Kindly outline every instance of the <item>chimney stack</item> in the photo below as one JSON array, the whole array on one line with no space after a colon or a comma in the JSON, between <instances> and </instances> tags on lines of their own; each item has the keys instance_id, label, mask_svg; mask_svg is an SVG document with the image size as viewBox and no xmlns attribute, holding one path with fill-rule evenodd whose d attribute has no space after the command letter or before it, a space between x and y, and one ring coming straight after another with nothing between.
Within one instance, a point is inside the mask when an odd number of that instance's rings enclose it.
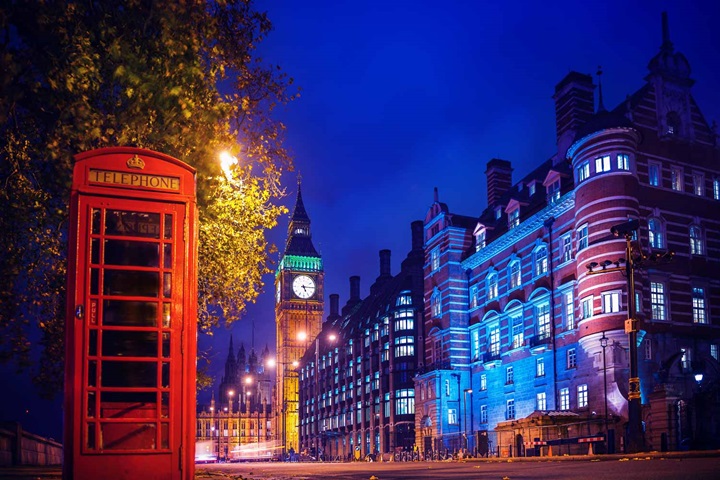
<instances>
[{"instance_id":1,"label":"chimney stack","mask_svg":"<svg viewBox=\"0 0 720 480\"><path fill-rule=\"evenodd\" d=\"M331 323L335 321L340 317L339 312L339 294L329 294L330 306L330 310L329 314L325 320Z\"/></svg>"},{"instance_id":2,"label":"chimney stack","mask_svg":"<svg viewBox=\"0 0 720 480\"><path fill-rule=\"evenodd\" d=\"M556 139L558 147L556 162L564 160L567 150L573 143L578 127L586 123L594 114L594 86L591 75L571 71L565 78L556 85L554 95L556 118Z\"/></svg>"},{"instance_id":3,"label":"chimney stack","mask_svg":"<svg viewBox=\"0 0 720 480\"><path fill-rule=\"evenodd\" d=\"M382 278L391 276L391 251L388 249L384 249L379 251L380 265L380 277Z\"/></svg>"},{"instance_id":4,"label":"chimney stack","mask_svg":"<svg viewBox=\"0 0 720 480\"><path fill-rule=\"evenodd\" d=\"M353 302L360 300L360 276L350 276L350 297L349 301Z\"/></svg>"},{"instance_id":5,"label":"chimney stack","mask_svg":"<svg viewBox=\"0 0 720 480\"><path fill-rule=\"evenodd\" d=\"M509 161L500 159L491 159L487 164L486 172L488 206L493 206L512 186L512 168Z\"/></svg>"},{"instance_id":6,"label":"chimney stack","mask_svg":"<svg viewBox=\"0 0 720 480\"><path fill-rule=\"evenodd\" d=\"M412 250L423 250L424 246L423 231L424 225L422 220L416 220L411 223L411 242Z\"/></svg>"}]
</instances>

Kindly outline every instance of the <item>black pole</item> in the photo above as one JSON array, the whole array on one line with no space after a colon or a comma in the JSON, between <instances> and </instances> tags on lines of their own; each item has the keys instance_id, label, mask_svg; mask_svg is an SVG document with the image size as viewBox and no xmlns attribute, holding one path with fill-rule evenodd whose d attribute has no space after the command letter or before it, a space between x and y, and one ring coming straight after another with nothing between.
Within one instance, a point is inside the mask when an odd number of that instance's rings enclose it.
<instances>
[{"instance_id":1,"label":"black pole","mask_svg":"<svg viewBox=\"0 0 720 480\"><path fill-rule=\"evenodd\" d=\"M628 398L628 440L626 448L628 453L635 453L643 450L643 443L641 419L641 404L640 381L638 373L637 328L634 276L634 261L632 255L632 232L625 232L626 248L626 269L628 300L628 318L625 329L628 334L630 361L630 368Z\"/></svg>"}]
</instances>

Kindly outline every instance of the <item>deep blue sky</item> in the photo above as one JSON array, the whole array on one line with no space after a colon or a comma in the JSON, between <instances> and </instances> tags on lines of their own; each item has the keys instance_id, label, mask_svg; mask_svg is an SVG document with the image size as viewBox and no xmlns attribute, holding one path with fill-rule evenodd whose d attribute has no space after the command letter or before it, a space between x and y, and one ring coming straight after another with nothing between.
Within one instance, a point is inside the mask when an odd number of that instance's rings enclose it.
<instances>
[{"instance_id":1,"label":"deep blue sky","mask_svg":"<svg viewBox=\"0 0 720 480\"><path fill-rule=\"evenodd\" d=\"M433 187L439 187L440 198L455 212L475 216L486 206L485 165L494 156L512 161L515 181L553 154L555 146L553 91L556 84L571 70L593 74L602 64L605 105L612 108L643 85L648 61L657 53L661 42L661 11L669 13L671 38L676 49L684 53L691 64L695 98L709 122L720 117L720 1L631 1L571 2L331 0L259 0L259 9L267 11L275 29L260 46L261 55L290 74L301 89L301 98L277 112L287 126L287 143L303 180L303 198L312 222L313 241L324 258L326 295L339 292L341 306L348 298L350 275L361 275L361 295L365 296L378 273L378 250L391 248L393 274L410 247L410 221L423 218L433 198ZM275 348L272 276L267 276L269 286L246 318L229 330L221 328L212 338L202 337L200 344L214 359L213 371L219 376L225 360L229 333L250 347L251 319L256 321L256 346ZM2 401L6 419L21 419L28 430L60 437L61 423L58 403L37 405L24 381L18 380L16 394ZM282 250L288 225L286 218L270 237ZM288 208L295 204L296 176L286 175ZM27 414L20 413L26 405L33 405Z\"/></svg>"}]
</instances>

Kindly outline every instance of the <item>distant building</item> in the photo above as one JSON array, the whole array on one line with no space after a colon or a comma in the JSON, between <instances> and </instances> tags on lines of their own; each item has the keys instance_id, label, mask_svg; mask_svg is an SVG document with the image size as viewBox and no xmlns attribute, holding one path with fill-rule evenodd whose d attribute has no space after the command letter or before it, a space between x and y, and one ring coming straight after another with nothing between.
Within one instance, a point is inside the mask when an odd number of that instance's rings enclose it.
<instances>
[{"instance_id":1,"label":"distant building","mask_svg":"<svg viewBox=\"0 0 720 480\"><path fill-rule=\"evenodd\" d=\"M487 163L487 207L478 214L458 215L436 197L424 221L426 259L424 269L425 320L424 369L416 378L416 441L424 451L465 448L504 455L547 454L547 447L534 446L548 440L566 439L554 453L587 453L588 445L577 440L609 433L609 448L622 449L628 417L629 364L627 280L623 273L626 241L611 234L611 227L635 219L640 223L633 246L638 332L638 362L645 448L654 450L717 446L720 435L719 379L720 315L720 154L716 134L693 99L689 62L673 48L665 16L661 51L650 60L645 84L611 111L604 108L601 88L596 110L592 77L571 71L554 89L558 151L515 183L510 162L494 158Z\"/></svg>"},{"instance_id":2,"label":"distant building","mask_svg":"<svg viewBox=\"0 0 720 480\"><path fill-rule=\"evenodd\" d=\"M266 346L258 359L253 347L247 359L243 344L235 355L231 336L224 374L219 385L217 399L214 393L210 405L200 406L197 413L197 442L207 450L196 454L216 458L221 461L230 460L264 458L275 453L276 435L275 417L272 407L274 402L272 373L266 371L266 362L269 358L269 350Z\"/></svg>"},{"instance_id":3,"label":"distant building","mask_svg":"<svg viewBox=\"0 0 720 480\"><path fill-rule=\"evenodd\" d=\"M412 451L414 443L415 393L413 380L417 367L418 347L423 344L419 334L423 320L423 256L422 221L412 223L412 247L396 276L391 274L389 249L380 251L380 274L371 287L369 297L360 299L360 277L350 277L350 297L340 313L338 309L338 294L330 295L330 313L320 333L302 358L300 366L300 449L314 456L349 458L357 454L363 458L369 454L394 452L398 450Z\"/></svg>"},{"instance_id":4,"label":"distant building","mask_svg":"<svg viewBox=\"0 0 720 480\"><path fill-rule=\"evenodd\" d=\"M307 348L314 340L320 331L324 312L324 274L322 258L313 245L309 218L303 202L300 183L299 182L295 208L289 221L287 242L277 270L275 279L276 295L275 317L276 321L276 380L277 390L275 409L278 427L278 440L286 453L292 448L296 453L299 447L298 430L299 421L298 408L298 385L297 368L298 362Z\"/></svg>"}]
</instances>

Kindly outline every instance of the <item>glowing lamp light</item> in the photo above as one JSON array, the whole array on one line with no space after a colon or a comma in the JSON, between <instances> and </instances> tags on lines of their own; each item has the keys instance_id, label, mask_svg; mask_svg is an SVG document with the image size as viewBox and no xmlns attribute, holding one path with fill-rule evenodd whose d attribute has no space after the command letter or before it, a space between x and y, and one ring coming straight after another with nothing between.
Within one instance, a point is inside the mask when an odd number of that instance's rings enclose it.
<instances>
[{"instance_id":1,"label":"glowing lamp light","mask_svg":"<svg viewBox=\"0 0 720 480\"><path fill-rule=\"evenodd\" d=\"M702 381L705 376L701 373L696 373L694 376L695 379L697 383L703 382Z\"/></svg>"},{"instance_id":2,"label":"glowing lamp light","mask_svg":"<svg viewBox=\"0 0 720 480\"><path fill-rule=\"evenodd\" d=\"M292 366L294 367L298 367L299 366L299 362L296 360L292 362Z\"/></svg>"},{"instance_id":3,"label":"glowing lamp light","mask_svg":"<svg viewBox=\"0 0 720 480\"><path fill-rule=\"evenodd\" d=\"M222 152L220 155L220 159L221 167L228 181L231 182L232 180L232 176L231 167L238 164L237 158L231 155L227 152Z\"/></svg>"},{"instance_id":4,"label":"glowing lamp light","mask_svg":"<svg viewBox=\"0 0 720 480\"><path fill-rule=\"evenodd\" d=\"M334 333L332 335L331 333L328 337L330 341L334 341L338 338L337 337Z\"/></svg>"},{"instance_id":5,"label":"glowing lamp light","mask_svg":"<svg viewBox=\"0 0 720 480\"><path fill-rule=\"evenodd\" d=\"M249 377L249 376L245 378L245 382L248 386L249 385L253 383L253 381L252 377Z\"/></svg>"},{"instance_id":6,"label":"glowing lamp light","mask_svg":"<svg viewBox=\"0 0 720 480\"><path fill-rule=\"evenodd\" d=\"M298 340L303 341L305 341L307 338L307 333L303 331L300 331L297 336Z\"/></svg>"},{"instance_id":7,"label":"glowing lamp light","mask_svg":"<svg viewBox=\"0 0 720 480\"><path fill-rule=\"evenodd\" d=\"M266 365L271 368L276 366L276 360L273 358L271 358L267 360Z\"/></svg>"}]
</instances>

